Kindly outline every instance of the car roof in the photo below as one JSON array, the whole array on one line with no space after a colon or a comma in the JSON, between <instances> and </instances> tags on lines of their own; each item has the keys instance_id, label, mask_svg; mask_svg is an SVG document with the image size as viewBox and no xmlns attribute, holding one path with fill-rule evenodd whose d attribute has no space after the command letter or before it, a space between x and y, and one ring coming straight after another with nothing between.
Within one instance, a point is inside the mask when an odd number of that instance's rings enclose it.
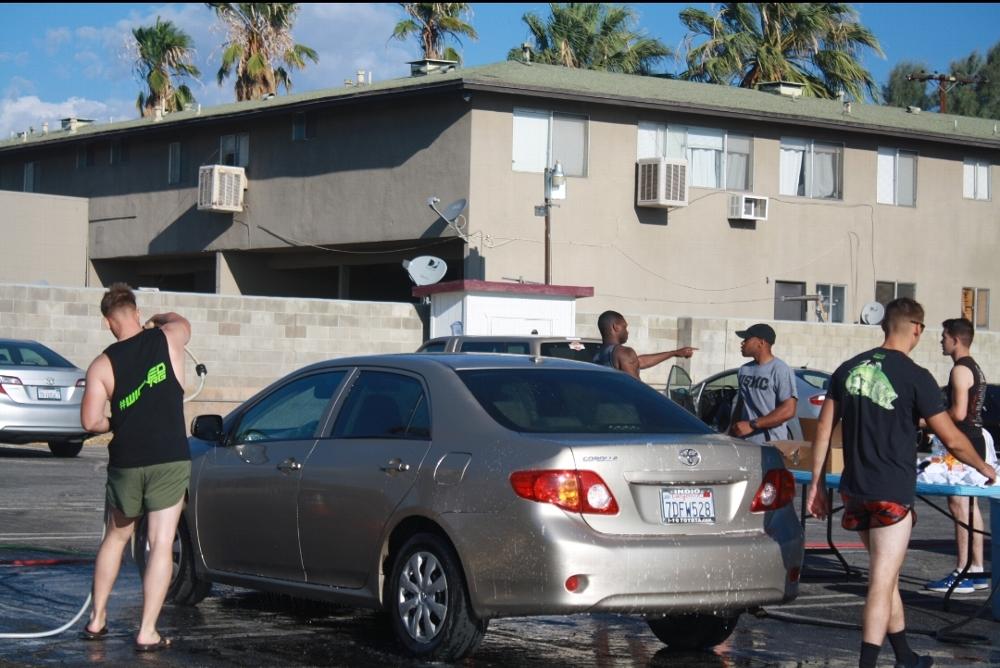
<instances>
[{"instance_id":1,"label":"car roof","mask_svg":"<svg viewBox=\"0 0 1000 668\"><path fill-rule=\"evenodd\" d=\"M584 337L568 336L521 335L456 335L452 336L445 336L435 337L425 342L426 343L437 341L459 340L464 341L489 341L520 342L543 341L548 342L571 341L578 341L588 343L601 343L600 339Z\"/></svg>"},{"instance_id":2,"label":"car roof","mask_svg":"<svg viewBox=\"0 0 1000 668\"><path fill-rule=\"evenodd\" d=\"M596 364L552 357L499 353L435 353L407 353L358 356L337 358L313 364L303 369L324 368L335 366L383 366L415 371L432 368L449 368L455 371L473 369L517 369L536 368L620 372Z\"/></svg>"}]
</instances>

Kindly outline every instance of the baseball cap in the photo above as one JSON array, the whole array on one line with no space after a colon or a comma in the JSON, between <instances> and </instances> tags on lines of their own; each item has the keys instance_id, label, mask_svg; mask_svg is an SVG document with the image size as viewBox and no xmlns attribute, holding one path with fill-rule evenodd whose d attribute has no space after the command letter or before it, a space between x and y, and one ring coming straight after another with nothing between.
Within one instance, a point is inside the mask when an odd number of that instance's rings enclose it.
<instances>
[{"instance_id":1,"label":"baseball cap","mask_svg":"<svg viewBox=\"0 0 1000 668\"><path fill-rule=\"evenodd\" d=\"M737 336L745 340L754 337L760 338L772 345L775 343L776 335L772 327L766 324L760 323L751 326L748 329L736 332Z\"/></svg>"}]
</instances>

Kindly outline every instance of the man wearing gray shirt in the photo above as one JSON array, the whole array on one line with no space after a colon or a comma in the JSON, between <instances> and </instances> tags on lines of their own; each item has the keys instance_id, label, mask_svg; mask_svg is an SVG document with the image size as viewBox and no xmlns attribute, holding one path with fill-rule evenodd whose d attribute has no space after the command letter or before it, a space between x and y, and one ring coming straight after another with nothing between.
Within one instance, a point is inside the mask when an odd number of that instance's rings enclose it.
<instances>
[{"instance_id":1,"label":"man wearing gray shirt","mask_svg":"<svg viewBox=\"0 0 1000 668\"><path fill-rule=\"evenodd\" d=\"M785 423L795 416L797 407L797 392L794 374L787 364L773 355L771 349L776 339L775 331L767 324L756 324L745 330L735 332L742 339L741 352L744 357L752 357L753 361L742 366L738 371L739 393L739 420L733 423L729 434L759 443L790 439L790 432Z\"/></svg>"}]
</instances>

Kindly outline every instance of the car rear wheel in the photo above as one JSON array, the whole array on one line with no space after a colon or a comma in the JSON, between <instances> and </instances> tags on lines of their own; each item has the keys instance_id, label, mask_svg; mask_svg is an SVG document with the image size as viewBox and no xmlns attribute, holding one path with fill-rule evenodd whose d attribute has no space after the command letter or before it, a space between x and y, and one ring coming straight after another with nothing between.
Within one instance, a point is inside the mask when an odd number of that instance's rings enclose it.
<instances>
[{"instance_id":1,"label":"car rear wheel","mask_svg":"<svg viewBox=\"0 0 1000 668\"><path fill-rule=\"evenodd\" d=\"M738 624L739 614L731 615L693 614L674 615L647 619L647 623L654 634L670 648L680 650L694 650L711 648L725 641L733 632Z\"/></svg>"},{"instance_id":2,"label":"car rear wheel","mask_svg":"<svg viewBox=\"0 0 1000 668\"><path fill-rule=\"evenodd\" d=\"M166 597L166 601L185 606L194 606L201 602L210 592L211 582L199 578L194 567L194 556L191 537L185 520L182 515L172 546L173 569ZM149 554L146 519L144 515L140 520L136 528L134 557L142 576L145 572Z\"/></svg>"},{"instance_id":3,"label":"car rear wheel","mask_svg":"<svg viewBox=\"0 0 1000 668\"><path fill-rule=\"evenodd\" d=\"M83 441L50 441L48 446L53 456L61 458L68 458L77 457L83 446Z\"/></svg>"},{"instance_id":4,"label":"car rear wheel","mask_svg":"<svg viewBox=\"0 0 1000 668\"><path fill-rule=\"evenodd\" d=\"M488 625L488 621L476 619L472 611L464 578L457 556L445 540L434 534L420 533L410 538L394 557L386 586L384 604L394 634L408 654L427 660L454 662L471 654L481 641Z\"/></svg>"}]
</instances>

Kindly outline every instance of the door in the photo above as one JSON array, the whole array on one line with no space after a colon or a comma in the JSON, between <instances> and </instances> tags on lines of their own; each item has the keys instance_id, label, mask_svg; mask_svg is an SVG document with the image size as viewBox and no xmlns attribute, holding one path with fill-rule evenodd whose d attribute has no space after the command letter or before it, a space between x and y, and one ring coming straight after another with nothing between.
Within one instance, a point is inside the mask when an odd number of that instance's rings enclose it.
<instances>
[{"instance_id":1,"label":"door","mask_svg":"<svg viewBox=\"0 0 1000 668\"><path fill-rule=\"evenodd\" d=\"M330 435L320 440L303 468L299 501L299 520L303 561L308 582L352 588L362 588L378 564L379 541L387 521L415 481L419 467L430 445L431 429L428 397L421 380L414 376L379 370L362 370L353 383L339 410Z\"/></svg>"},{"instance_id":2,"label":"door","mask_svg":"<svg viewBox=\"0 0 1000 668\"><path fill-rule=\"evenodd\" d=\"M686 370L676 365L670 368L666 389L666 393L669 398L691 412L694 412L694 401L691 392L691 380L690 376Z\"/></svg>"},{"instance_id":3,"label":"door","mask_svg":"<svg viewBox=\"0 0 1000 668\"><path fill-rule=\"evenodd\" d=\"M724 433L728 431L731 422L732 414L738 398L738 373L736 369L719 375L704 382L700 395L697 399L697 414L702 421L717 430Z\"/></svg>"},{"instance_id":4,"label":"door","mask_svg":"<svg viewBox=\"0 0 1000 668\"><path fill-rule=\"evenodd\" d=\"M298 539L296 508L301 468L327 419L332 397L346 375L346 370L333 370L298 377L279 387L255 403L238 419L224 446L217 447L207 459L200 475L196 519L203 553L209 569L301 582L304 577Z\"/></svg>"}]
</instances>

